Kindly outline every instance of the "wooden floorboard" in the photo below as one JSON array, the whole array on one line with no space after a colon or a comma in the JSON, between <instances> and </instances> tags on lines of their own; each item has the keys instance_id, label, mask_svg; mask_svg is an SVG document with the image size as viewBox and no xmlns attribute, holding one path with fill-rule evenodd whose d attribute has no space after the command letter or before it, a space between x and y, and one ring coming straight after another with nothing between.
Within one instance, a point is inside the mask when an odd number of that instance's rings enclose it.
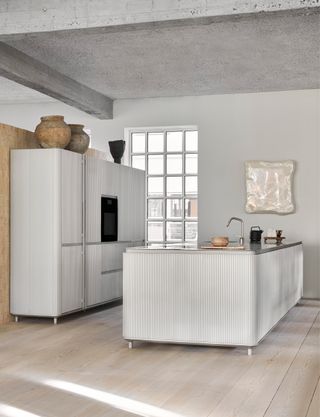
<instances>
[{"instance_id":1,"label":"wooden floorboard","mask_svg":"<svg viewBox=\"0 0 320 417\"><path fill-rule=\"evenodd\" d=\"M263 417L269 405L271 400L279 388L287 371L291 365L309 330L312 323L318 312L315 308L306 309L294 308L276 327L273 331L262 343L255 351L251 365L243 375L224 397L217 407L215 407L209 417Z\"/></svg>"},{"instance_id":2,"label":"wooden floorboard","mask_svg":"<svg viewBox=\"0 0 320 417\"><path fill-rule=\"evenodd\" d=\"M306 417L319 417L320 413L320 383L318 378L318 382L315 390L314 391L308 410Z\"/></svg>"},{"instance_id":3,"label":"wooden floorboard","mask_svg":"<svg viewBox=\"0 0 320 417\"><path fill-rule=\"evenodd\" d=\"M128 417L136 415L156 417L318 417L319 393L319 321L320 301L304 301L302 305L292 309L289 313L254 351L254 356L248 357L244 348L220 348L142 343L137 343L135 349L129 350L126 343L122 338L122 306L111 309L64 319L56 327L48 320L27 319L17 324L13 323L0 328L0 417L9 417L8 407L13 407L10 412L20 409L41 417Z\"/></svg>"},{"instance_id":4,"label":"wooden floorboard","mask_svg":"<svg viewBox=\"0 0 320 417\"><path fill-rule=\"evenodd\" d=\"M320 369L320 355L319 338L320 322L318 314L313 324L288 371L283 380L264 417L286 417L284 416L297 417L306 416L308 411L309 405L311 401L319 379ZM318 410L318 417L320 414L320 410Z\"/></svg>"}]
</instances>

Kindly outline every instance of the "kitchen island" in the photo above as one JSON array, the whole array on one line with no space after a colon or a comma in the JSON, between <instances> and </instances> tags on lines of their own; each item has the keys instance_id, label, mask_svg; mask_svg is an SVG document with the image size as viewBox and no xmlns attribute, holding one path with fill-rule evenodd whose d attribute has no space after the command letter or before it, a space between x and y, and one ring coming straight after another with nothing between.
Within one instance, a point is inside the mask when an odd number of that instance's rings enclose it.
<instances>
[{"instance_id":1,"label":"kitchen island","mask_svg":"<svg viewBox=\"0 0 320 417\"><path fill-rule=\"evenodd\" d=\"M302 297L303 285L303 258L302 241L283 244L246 244L244 250L216 249L202 249L196 246L163 245L128 248L124 256L123 293L124 312L123 335L131 348L135 340L168 343L176 343L229 346L243 346L248 348L248 354L252 354L252 347L256 346L278 322Z\"/></svg>"}]
</instances>

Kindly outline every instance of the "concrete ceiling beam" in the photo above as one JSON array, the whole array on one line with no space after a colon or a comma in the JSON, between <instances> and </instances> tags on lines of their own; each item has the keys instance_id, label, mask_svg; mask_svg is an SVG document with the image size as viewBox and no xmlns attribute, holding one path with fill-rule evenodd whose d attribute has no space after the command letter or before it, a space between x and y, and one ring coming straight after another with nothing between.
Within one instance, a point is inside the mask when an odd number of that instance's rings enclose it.
<instances>
[{"instance_id":1,"label":"concrete ceiling beam","mask_svg":"<svg viewBox=\"0 0 320 417\"><path fill-rule=\"evenodd\" d=\"M78 29L83 29L121 26L184 20L198 18L217 18L227 16L237 16L267 12L274 12L315 9L320 7L319 0L161 0L157 1L149 0L119 0L115 1L97 0L86 1L82 0L53 0L45 2L41 0L24 0L18 1L2 0L0 4L0 35L5 40L10 35Z\"/></svg>"},{"instance_id":2,"label":"concrete ceiling beam","mask_svg":"<svg viewBox=\"0 0 320 417\"><path fill-rule=\"evenodd\" d=\"M6 44L0 42L0 75L8 79L35 90L61 101L71 106L75 107L100 119L112 119L113 115L113 100L106 96L68 77L33 58Z\"/></svg>"}]
</instances>

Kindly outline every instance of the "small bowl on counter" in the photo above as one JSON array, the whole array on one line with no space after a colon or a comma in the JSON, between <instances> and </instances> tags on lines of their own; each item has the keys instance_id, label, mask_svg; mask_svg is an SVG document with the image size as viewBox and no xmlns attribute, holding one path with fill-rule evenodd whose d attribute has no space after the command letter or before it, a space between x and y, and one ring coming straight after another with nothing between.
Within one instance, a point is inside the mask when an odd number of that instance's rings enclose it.
<instances>
[{"instance_id":1,"label":"small bowl on counter","mask_svg":"<svg viewBox=\"0 0 320 417\"><path fill-rule=\"evenodd\" d=\"M217 236L219 237L213 237L211 238L211 242L212 246L217 247L224 247L228 246L229 242L229 238L227 237Z\"/></svg>"}]
</instances>

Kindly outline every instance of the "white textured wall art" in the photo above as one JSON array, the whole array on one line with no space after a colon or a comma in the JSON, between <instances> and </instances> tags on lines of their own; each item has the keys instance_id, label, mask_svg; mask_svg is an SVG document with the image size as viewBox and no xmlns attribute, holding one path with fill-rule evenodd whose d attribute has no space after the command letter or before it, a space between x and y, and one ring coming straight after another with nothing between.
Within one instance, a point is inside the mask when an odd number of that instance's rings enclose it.
<instances>
[{"instance_id":1,"label":"white textured wall art","mask_svg":"<svg viewBox=\"0 0 320 417\"><path fill-rule=\"evenodd\" d=\"M269 213L288 214L294 212L295 208L293 200L292 182L295 165L293 161L288 160L284 161L271 162L265 161L248 161L245 163L246 169L246 186L247 194L246 211L249 213Z\"/></svg>"}]
</instances>

